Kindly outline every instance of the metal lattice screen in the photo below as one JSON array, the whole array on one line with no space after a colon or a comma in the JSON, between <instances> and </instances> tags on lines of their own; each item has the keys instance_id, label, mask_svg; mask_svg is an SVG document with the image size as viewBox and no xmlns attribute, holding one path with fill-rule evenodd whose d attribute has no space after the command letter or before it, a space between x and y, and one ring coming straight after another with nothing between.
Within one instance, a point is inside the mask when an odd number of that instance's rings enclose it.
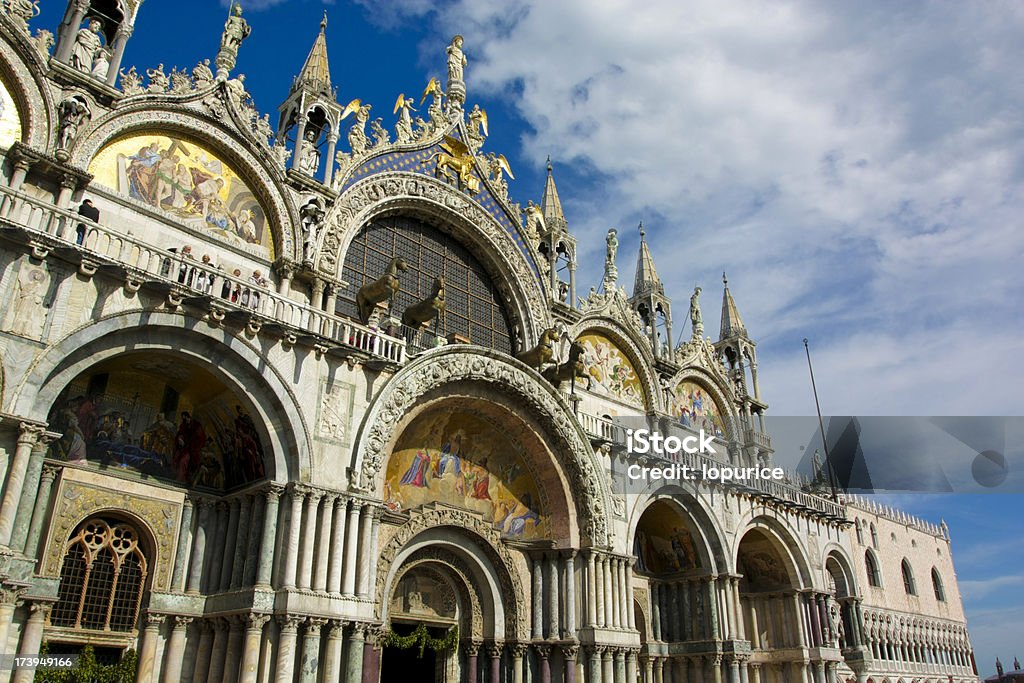
<instances>
[{"instance_id":1,"label":"metal lattice screen","mask_svg":"<svg viewBox=\"0 0 1024 683\"><path fill-rule=\"evenodd\" d=\"M344 262L343 278L350 285L338 298L338 313L358 319L355 297L359 287L376 280L384 274L392 258L400 255L409 265L409 270L400 276L401 285L392 314L397 319L407 307L431 295L435 277L444 275L446 311L442 314L439 330L441 335L456 334L476 344L496 349L507 353L511 352L510 327L499 293L479 261L453 238L414 218L395 216L375 219L352 240Z\"/></svg>"},{"instance_id":2,"label":"metal lattice screen","mask_svg":"<svg viewBox=\"0 0 1024 683\"><path fill-rule=\"evenodd\" d=\"M93 518L82 524L69 541L63 562L57 602L51 614L51 623L56 626L100 630L131 631L137 621L147 570L146 559L138 545L138 533L132 526L118 521Z\"/></svg>"}]
</instances>

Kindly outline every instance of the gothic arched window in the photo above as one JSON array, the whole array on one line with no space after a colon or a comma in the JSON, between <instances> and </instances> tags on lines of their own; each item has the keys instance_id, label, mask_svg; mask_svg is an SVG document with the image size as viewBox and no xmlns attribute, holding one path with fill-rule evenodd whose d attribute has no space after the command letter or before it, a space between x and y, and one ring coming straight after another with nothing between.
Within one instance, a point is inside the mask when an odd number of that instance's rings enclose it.
<instances>
[{"instance_id":1,"label":"gothic arched window","mask_svg":"<svg viewBox=\"0 0 1024 683\"><path fill-rule=\"evenodd\" d=\"M877 561L871 550L865 551L865 564L869 585L873 587L881 587L881 578Z\"/></svg>"},{"instance_id":2,"label":"gothic arched window","mask_svg":"<svg viewBox=\"0 0 1024 683\"><path fill-rule=\"evenodd\" d=\"M940 602L945 602L945 595L941 577L937 569L933 567L931 574L935 599Z\"/></svg>"},{"instance_id":3,"label":"gothic arched window","mask_svg":"<svg viewBox=\"0 0 1024 683\"><path fill-rule=\"evenodd\" d=\"M905 591L908 595L917 595L916 584L913 575L912 569L908 560L904 559L902 562L902 572Z\"/></svg>"},{"instance_id":4,"label":"gothic arched window","mask_svg":"<svg viewBox=\"0 0 1024 683\"><path fill-rule=\"evenodd\" d=\"M147 561L139 546L140 535L132 525L116 520L93 518L82 524L69 540L63 562L57 602L51 613L51 622L54 626L115 631L131 631L136 625L147 572Z\"/></svg>"}]
</instances>

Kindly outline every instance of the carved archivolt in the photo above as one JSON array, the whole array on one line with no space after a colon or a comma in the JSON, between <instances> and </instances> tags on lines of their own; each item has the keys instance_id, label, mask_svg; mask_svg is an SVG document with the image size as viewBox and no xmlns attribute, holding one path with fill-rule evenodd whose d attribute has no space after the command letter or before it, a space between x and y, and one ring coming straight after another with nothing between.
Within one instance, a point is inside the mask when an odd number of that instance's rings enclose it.
<instances>
[{"instance_id":1,"label":"carved archivolt","mask_svg":"<svg viewBox=\"0 0 1024 683\"><path fill-rule=\"evenodd\" d=\"M396 427L420 397L444 384L466 380L486 383L502 393L510 394L528 410L557 441L551 450L560 458L573 491L580 520L582 542L602 546L606 545L608 533L607 522L610 496L607 479L576 419L563 404L551 386L524 364L489 349L475 348L470 354L462 345L440 348L422 355L399 371L383 389L365 416L360 430L356 452L355 469L359 474L357 489L379 495L383 492L383 470L389 446L397 436Z\"/></svg>"},{"instance_id":2,"label":"carved archivolt","mask_svg":"<svg viewBox=\"0 0 1024 683\"><path fill-rule=\"evenodd\" d=\"M154 103L145 98L141 98L128 110L116 110L103 115L95 114L90 126L83 126L72 150L72 164L85 169L99 151L108 143L132 133L150 132L157 133L164 132L193 137L208 144L223 155L242 175L247 185L258 197L268 214L267 218L275 238L275 253L279 256L294 257L296 253L292 226L298 224L297 209L290 200L281 182L281 176L265 152L255 156L252 150L260 148L252 143L236 140L233 134L226 134L222 125L202 112L180 104L166 102ZM153 209L140 203L142 209L148 211ZM176 105L178 110L168 109Z\"/></svg>"},{"instance_id":3,"label":"carved archivolt","mask_svg":"<svg viewBox=\"0 0 1024 683\"><path fill-rule=\"evenodd\" d=\"M392 566L401 551L418 535L427 530L443 527L451 527L467 538L473 540L494 569L500 585L500 595L512 598L502 604L506 621L505 625L506 637L512 636L520 640L528 638L528 626L525 611L515 596L525 596L525 592L511 552L503 542L498 531L473 513L453 508L443 507L413 515L409 522L400 527L381 551L375 579L375 597L378 610L383 610L389 596L385 595L385 585ZM472 586L465 566L460 562L453 566L461 568L467 585ZM412 554L413 558L420 557L419 552L432 553L441 549L427 548ZM450 558L454 555L449 552L444 555ZM437 554L437 559L442 559L442 555ZM394 580L397 586L397 573Z\"/></svg>"},{"instance_id":4,"label":"carved archivolt","mask_svg":"<svg viewBox=\"0 0 1024 683\"><path fill-rule=\"evenodd\" d=\"M15 42L19 44L17 48L3 51L5 59L0 60L0 73L17 105L23 131L21 140L36 149L47 149L51 148L50 139L51 122L57 121L55 105L50 96L49 87L42 78L45 68L39 64L36 50L26 35L16 32L4 32L5 42L9 45Z\"/></svg>"},{"instance_id":5,"label":"carved archivolt","mask_svg":"<svg viewBox=\"0 0 1024 683\"><path fill-rule=\"evenodd\" d=\"M79 482L64 481L53 511L53 520L43 560L42 574L53 577L60 576L65 547L73 529L89 516L101 515L104 511L114 511L120 515L130 512L133 521L146 530L154 542L155 557L148 558L150 567L154 568L152 590L170 590L173 551L179 526L180 506L173 502L102 488Z\"/></svg>"},{"instance_id":6,"label":"carved archivolt","mask_svg":"<svg viewBox=\"0 0 1024 683\"><path fill-rule=\"evenodd\" d=\"M436 565L444 565L444 571L451 574L462 602L469 609L468 620L469 629L462 625L463 638L483 639L484 635L484 623L481 597L472 577L472 573L459 556L443 547L432 546L417 550L404 562L400 573L395 576L392 586L398 586L402 578L411 571L428 567L439 576L443 573ZM382 609L390 603L377 602L378 611ZM505 628L514 629L514 623L508 623ZM378 617L382 619L387 615L378 612Z\"/></svg>"},{"instance_id":7,"label":"carved archivolt","mask_svg":"<svg viewBox=\"0 0 1024 683\"><path fill-rule=\"evenodd\" d=\"M531 269L526 258L508 231L470 197L438 180L422 174L397 172L388 172L372 176L356 183L339 198L329 212L317 251L317 270L330 278L341 278L344 255L357 232L377 215L404 209L432 214L449 224L455 236L466 239L474 248L475 255L484 262L496 265L500 273L493 279L513 309L522 328L524 345L528 347L535 343L537 331L548 327L549 312L543 303L546 299L537 276Z\"/></svg>"}]
</instances>

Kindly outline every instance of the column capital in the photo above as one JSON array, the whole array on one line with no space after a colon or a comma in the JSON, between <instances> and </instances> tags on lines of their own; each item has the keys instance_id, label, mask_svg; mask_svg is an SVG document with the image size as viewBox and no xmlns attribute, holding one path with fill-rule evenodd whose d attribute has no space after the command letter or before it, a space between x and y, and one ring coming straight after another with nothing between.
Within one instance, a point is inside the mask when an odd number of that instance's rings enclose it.
<instances>
[{"instance_id":1,"label":"column capital","mask_svg":"<svg viewBox=\"0 0 1024 683\"><path fill-rule=\"evenodd\" d=\"M44 463L43 466L41 476L42 480L52 482L61 470L63 466Z\"/></svg>"},{"instance_id":2,"label":"column capital","mask_svg":"<svg viewBox=\"0 0 1024 683\"><path fill-rule=\"evenodd\" d=\"M181 628L185 628L194 621L195 617L191 616L179 615L174 617L174 627L176 630Z\"/></svg>"},{"instance_id":3,"label":"column capital","mask_svg":"<svg viewBox=\"0 0 1024 683\"><path fill-rule=\"evenodd\" d=\"M25 422L19 423L19 435L17 441L18 445L34 445L46 432L45 426L37 424Z\"/></svg>"},{"instance_id":4,"label":"column capital","mask_svg":"<svg viewBox=\"0 0 1024 683\"><path fill-rule=\"evenodd\" d=\"M514 658L521 658L527 651L529 646L527 643L517 642L507 644L507 647Z\"/></svg>"},{"instance_id":5,"label":"column capital","mask_svg":"<svg viewBox=\"0 0 1024 683\"><path fill-rule=\"evenodd\" d=\"M328 622L328 628L327 637L330 639L337 639L343 637L343 629L348 626L349 622L347 620L337 619L333 619Z\"/></svg>"},{"instance_id":6,"label":"column capital","mask_svg":"<svg viewBox=\"0 0 1024 683\"><path fill-rule=\"evenodd\" d=\"M579 651L579 647L578 643L572 643L560 645L560 649L565 659L569 661L573 661L577 658Z\"/></svg>"},{"instance_id":7,"label":"column capital","mask_svg":"<svg viewBox=\"0 0 1024 683\"><path fill-rule=\"evenodd\" d=\"M492 658L500 658L503 647L503 643L499 642L494 642L487 645L487 649L488 655Z\"/></svg>"},{"instance_id":8,"label":"column capital","mask_svg":"<svg viewBox=\"0 0 1024 683\"><path fill-rule=\"evenodd\" d=\"M551 646L544 644L534 644L534 649L537 654L537 656L543 660L545 660L549 658L551 650Z\"/></svg>"},{"instance_id":9,"label":"column capital","mask_svg":"<svg viewBox=\"0 0 1024 683\"><path fill-rule=\"evenodd\" d=\"M148 612L146 614L146 630L158 630L165 621L168 615L160 613Z\"/></svg>"},{"instance_id":10,"label":"column capital","mask_svg":"<svg viewBox=\"0 0 1024 683\"><path fill-rule=\"evenodd\" d=\"M305 631L307 635L315 634L319 634L322 627L327 624L330 620L322 617L310 617L306 619L306 629Z\"/></svg>"},{"instance_id":11,"label":"column capital","mask_svg":"<svg viewBox=\"0 0 1024 683\"><path fill-rule=\"evenodd\" d=\"M126 22L122 22L119 26L115 34L115 37L120 37L126 40L132 36L133 32L133 26Z\"/></svg>"},{"instance_id":12,"label":"column capital","mask_svg":"<svg viewBox=\"0 0 1024 683\"><path fill-rule=\"evenodd\" d=\"M350 637L357 640L365 640L366 632L370 624L363 622L353 622L353 631Z\"/></svg>"},{"instance_id":13,"label":"column capital","mask_svg":"<svg viewBox=\"0 0 1024 683\"><path fill-rule=\"evenodd\" d=\"M607 649L607 645L601 645L598 644L591 646L591 652L598 657L602 656Z\"/></svg>"},{"instance_id":14,"label":"column capital","mask_svg":"<svg viewBox=\"0 0 1024 683\"><path fill-rule=\"evenodd\" d=\"M270 483L262 489L264 495L267 501L273 500L277 502L285 491L285 487L276 483Z\"/></svg>"},{"instance_id":15,"label":"column capital","mask_svg":"<svg viewBox=\"0 0 1024 683\"><path fill-rule=\"evenodd\" d=\"M475 656L477 655L482 644L481 642L473 640L469 640L464 642L462 646L466 652L470 656Z\"/></svg>"},{"instance_id":16,"label":"column capital","mask_svg":"<svg viewBox=\"0 0 1024 683\"><path fill-rule=\"evenodd\" d=\"M270 615L262 613L250 613L243 616L248 631L261 631L264 625L270 621L271 617Z\"/></svg>"},{"instance_id":17,"label":"column capital","mask_svg":"<svg viewBox=\"0 0 1024 683\"><path fill-rule=\"evenodd\" d=\"M281 629L282 633L289 633L294 635L297 632L299 624L304 620L304 617L296 615L278 615L276 619Z\"/></svg>"}]
</instances>

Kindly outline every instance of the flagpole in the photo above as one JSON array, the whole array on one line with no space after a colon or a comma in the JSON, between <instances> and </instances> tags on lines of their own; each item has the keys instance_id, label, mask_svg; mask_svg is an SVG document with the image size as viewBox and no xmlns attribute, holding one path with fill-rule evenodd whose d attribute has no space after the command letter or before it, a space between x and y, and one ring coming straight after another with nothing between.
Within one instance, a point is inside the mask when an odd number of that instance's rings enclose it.
<instances>
[{"instance_id":1,"label":"flagpole","mask_svg":"<svg viewBox=\"0 0 1024 683\"><path fill-rule=\"evenodd\" d=\"M824 427L822 415L812 366L808 339L804 337L803 342L805 348L812 387L819 423L820 432L821 432L826 464L829 474L829 481L833 499L838 501L838 497L835 474L830 457L826 433Z\"/></svg>"}]
</instances>

